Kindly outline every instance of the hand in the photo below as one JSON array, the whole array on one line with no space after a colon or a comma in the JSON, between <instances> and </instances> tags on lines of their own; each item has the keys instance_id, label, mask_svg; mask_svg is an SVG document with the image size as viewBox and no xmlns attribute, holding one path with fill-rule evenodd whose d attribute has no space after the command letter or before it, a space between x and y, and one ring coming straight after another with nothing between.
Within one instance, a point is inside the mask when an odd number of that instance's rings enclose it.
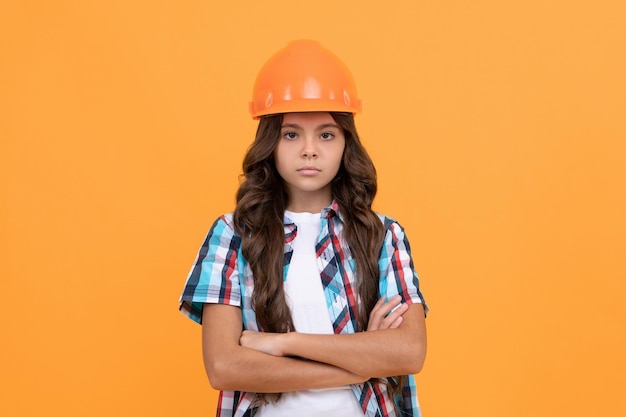
<instances>
[{"instance_id":1,"label":"hand","mask_svg":"<svg viewBox=\"0 0 626 417\"><path fill-rule=\"evenodd\" d=\"M284 356L280 343L285 334L260 332L244 330L240 338L240 345L252 349L274 356Z\"/></svg>"},{"instance_id":2,"label":"hand","mask_svg":"<svg viewBox=\"0 0 626 417\"><path fill-rule=\"evenodd\" d=\"M404 303L401 304L402 298L399 294L386 301L384 296L379 299L370 313L370 316L367 331L386 329L394 329L399 327L403 319L402 315L408 310L408 304Z\"/></svg>"}]
</instances>

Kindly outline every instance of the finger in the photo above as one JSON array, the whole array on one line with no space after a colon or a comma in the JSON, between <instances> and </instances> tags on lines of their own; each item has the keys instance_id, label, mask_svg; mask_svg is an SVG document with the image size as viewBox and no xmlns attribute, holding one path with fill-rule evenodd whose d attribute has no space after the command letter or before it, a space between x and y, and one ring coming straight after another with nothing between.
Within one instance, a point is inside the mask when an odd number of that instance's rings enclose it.
<instances>
[{"instance_id":1,"label":"finger","mask_svg":"<svg viewBox=\"0 0 626 417\"><path fill-rule=\"evenodd\" d=\"M377 313L380 314L383 318L387 316L393 310L401 304L402 300L401 296L397 295L399 296L395 296L390 299L380 307Z\"/></svg>"},{"instance_id":2,"label":"finger","mask_svg":"<svg viewBox=\"0 0 626 417\"><path fill-rule=\"evenodd\" d=\"M386 299L384 296L379 299L370 313L370 322L372 326L377 327L391 309L390 303L386 301Z\"/></svg>"},{"instance_id":3,"label":"finger","mask_svg":"<svg viewBox=\"0 0 626 417\"><path fill-rule=\"evenodd\" d=\"M397 295L386 301L384 296L380 298L370 313L370 317L368 325L368 330L376 330L383 326L383 322L390 312L391 311L398 306L398 305L402 300L401 296ZM384 325L384 328L387 328L387 325Z\"/></svg>"},{"instance_id":4,"label":"finger","mask_svg":"<svg viewBox=\"0 0 626 417\"><path fill-rule=\"evenodd\" d=\"M374 306L374 307L370 313L370 317L375 316L381 316L381 309L385 304L385 297L380 297Z\"/></svg>"},{"instance_id":5,"label":"finger","mask_svg":"<svg viewBox=\"0 0 626 417\"><path fill-rule=\"evenodd\" d=\"M402 316L406 312L408 308L408 304L404 303L403 303L398 306L385 317L385 321L389 323L392 322L398 317Z\"/></svg>"},{"instance_id":6,"label":"finger","mask_svg":"<svg viewBox=\"0 0 626 417\"><path fill-rule=\"evenodd\" d=\"M370 313L370 315L375 315L385 303L385 297L383 296L384 297L380 297L372 309L372 310Z\"/></svg>"},{"instance_id":7,"label":"finger","mask_svg":"<svg viewBox=\"0 0 626 417\"><path fill-rule=\"evenodd\" d=\"M379 326L379 329L386 329L391 327L399 317L401 317L408 309L408 305L405 303L399 306L389 314L387 315Z\"/></svg>"},{"instance_id":8,"label":"finger","mask_svg":"<svg viewBox=\"0 0 626 417\"><path fill-rule=\"evenodd\" d=\"M372 330L372 327L375 327L384 316L380 314L380 309L384 304L385 300L385 296L379 298L375 305L370 313L370 315L368 323L368 330Z\"/></svg>"},{"instance_id":9,"label":"finger","mask_svg":"<svg viewBox=\"0 0 626 417\"><path fill-rule=\"evenodd\" d=\"M403 320L403 318L404 317L400 316L389 326L389 329L394 329L399 327Z\"/></svg>"},{"instance_id":10,"label":"finger","mask_svg":"<svg viewBox=\"0 0 626 417\"><path fill-rule=\"evenodd\" d=\"M379 313L383 313L383 316L387 315L389 312L399 305L402 301L402 296L401 298L400 294L389 299L385 302L383 302L379 308L378 307Z\"/></svg>"}]
</instances>

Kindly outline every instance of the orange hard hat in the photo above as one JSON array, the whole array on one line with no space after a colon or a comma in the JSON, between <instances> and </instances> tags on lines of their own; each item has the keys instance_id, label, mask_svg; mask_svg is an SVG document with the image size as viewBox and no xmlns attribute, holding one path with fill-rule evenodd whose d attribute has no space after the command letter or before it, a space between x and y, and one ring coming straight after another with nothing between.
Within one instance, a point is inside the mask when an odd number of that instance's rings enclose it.
<instances>
[{"instance_id":1,"label":"orange hard hat","mask_svg":"<svg viewBox=\"0 0 626 417\"><path fill-rule=\"evenodd\" d=\"M251 115L255 120L264 115L292 112L328 111L361 113L361 102L358 98L354 80L348 68L338 57L314 40L298 40L292 42L272 56L263 66L257 76L254 86L252 100L248 106Z\"/></svg>"}]
</instances>

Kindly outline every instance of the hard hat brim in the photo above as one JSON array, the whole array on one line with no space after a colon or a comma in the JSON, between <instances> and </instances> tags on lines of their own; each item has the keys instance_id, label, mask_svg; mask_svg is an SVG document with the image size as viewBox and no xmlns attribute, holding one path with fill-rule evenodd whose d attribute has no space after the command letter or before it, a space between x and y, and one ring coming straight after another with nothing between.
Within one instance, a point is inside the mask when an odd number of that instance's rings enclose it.
<instances>
[{"instance_id":1,"label":"hard hat brim","mask_svg":"<svg viewBox=\"0 0 626 417\"><path fill-rule=\"evenodd\" d=\"M301 100L276 103L269 107L263 106L262 110L256 111L255 101L249 103L251 116L255 119L265 115L302 112L343 112L357 114L361 112L361 101L358 99L356 105L349 105L337 102L337 100L309 99L310 100L302 99Z\"/></svg>"}]
</instances>

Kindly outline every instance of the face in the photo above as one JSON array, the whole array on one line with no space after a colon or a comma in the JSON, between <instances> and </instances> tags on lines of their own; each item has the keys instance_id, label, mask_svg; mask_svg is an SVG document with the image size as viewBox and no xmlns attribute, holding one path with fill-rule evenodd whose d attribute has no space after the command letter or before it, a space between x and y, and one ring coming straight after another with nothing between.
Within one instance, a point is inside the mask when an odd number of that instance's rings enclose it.
<instances>
[{"instance_id":1,"label":"face","mask_svg":"<svg viewBox=\"0 0 626 417\"><path fill-rule=\"evenodd\" d=\"M286 186L289 198L286 208L293 211L301 211L318 212L331 203L332 199L331 183L340 168L345 144L345 137L342 129L335 121L329 113L310 112L312 113L287 113L283 117L279 141L274 153L275 165Z\"/></svg>"}]
</instances>

